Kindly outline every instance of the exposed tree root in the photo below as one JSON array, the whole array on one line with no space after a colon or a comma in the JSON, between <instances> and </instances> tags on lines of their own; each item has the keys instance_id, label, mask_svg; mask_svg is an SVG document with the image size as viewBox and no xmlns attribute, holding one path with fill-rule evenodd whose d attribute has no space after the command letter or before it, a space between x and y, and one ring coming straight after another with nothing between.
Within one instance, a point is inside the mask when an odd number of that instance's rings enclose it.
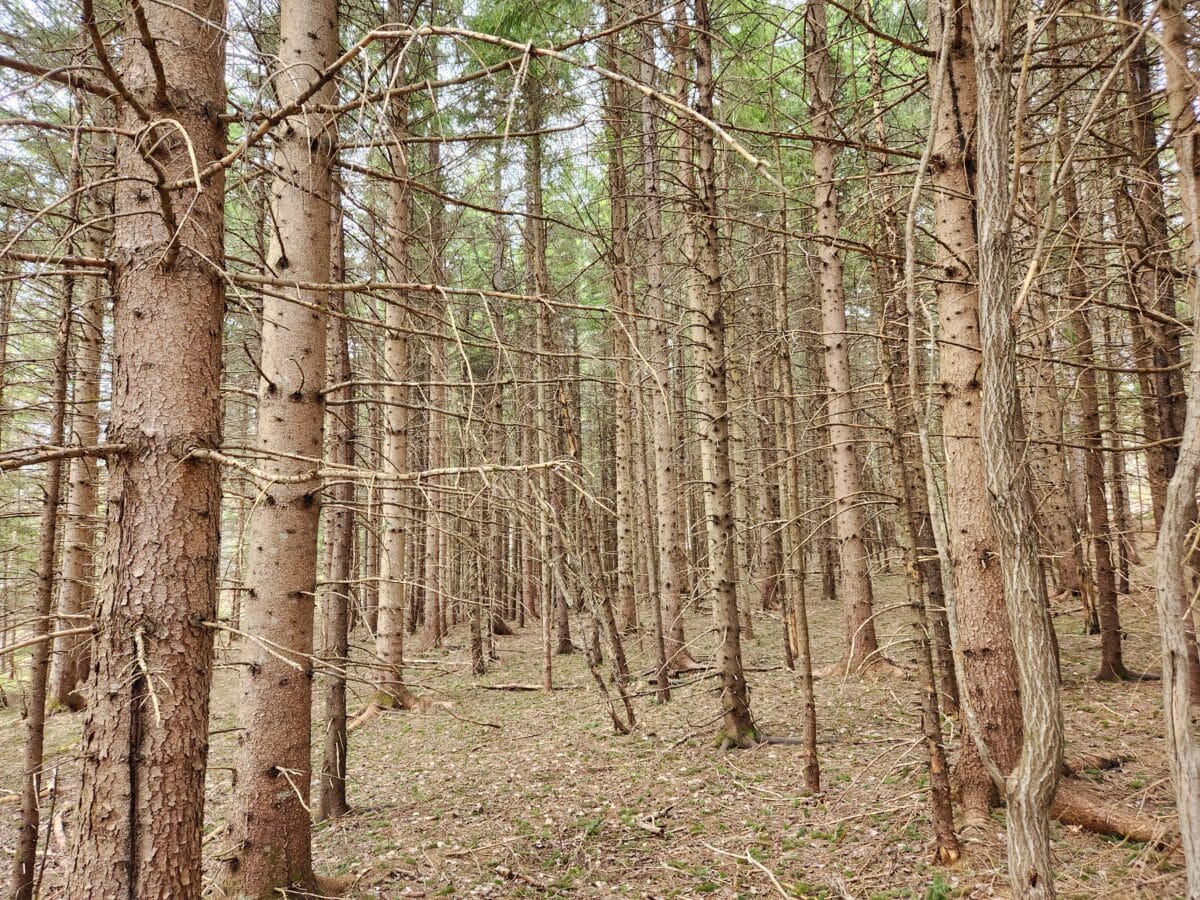
<instances>
[{"instance_id":1,"label":"exposed tree root","mask_svg":"<svg viewBox=\"0 0 1200 900\"><path fill-rule=\"evenodd\" d=\"M1076 754L1064 760L1063 764L1064 774L1069 775L1078 775L1088 770L1095 770L1106 771L1119 768L1125 763L1131 761L1135 758L1132 754L1105 755L1085 752Z\"/></svg>"},{"instance_id":2,"label":"exposed tree root","mask_svg":"<svg viewBox=\"0 0 1200 900\"><path fill-rule=\"evenodd\" d=\"M543 686L539 684L513 683L486 684L482 683L473 683L472 686L480 689L497 691L514 692L539 692L544 690ZM562 688L556 686L556 690L561 690Z\"/></svg>"},{"instance_id":3,"label":"exposed tree root","mask_svg":"<svg viewBox=\"0 0 1200 900\"><path fill-rule=\"evenodd\" d=\"M758 743L753 734L745 735L737 735L722 731L718 736L718 748L721 753L739 749L752 749L758 745Z\"/></svg>"},{"instance_id":4,"label":"exposed tree root","mask_svg":"<svg viewBox=\"0 0 1200 900\"><path fill-rule=\"evenodd\" d=\"M856 675L861 677L890 678L911 678L911 671L895 663L886 657L878 654L873 656L856 667L851 667L849 655L844 655L837 662L813 671L813 679Z\"/></svg>"},{"instance_id":5,"label":"exposed tree root","mask_svg":"<svg viewBox=\"0 0 1200 900\"><path fill-rule=\"evenodd\" d=\"M1169 830L1156 819L1136 812L1118 803L1111 802L1096 789L1067 776L1090 769L1112 769L1133 758L1127 755L1108 756L1083 753L1063 762L1064 777L1060 781L1050 812L1051 817L1062 824L1077 827L1093 833L1117 837L1162 847L1169 842ZM962 785L955 784L955 798L960 806L963 832L991 828L991 809L1005 805L998 791L980 791L977 786L968 794Z\"/></svg>"},{"instance_id":6,"label":"exposed tree root","mask_svg":"<svg viewBox=\"0 0 1200 900\"><path fill-rule=\"evenodd\" d=\"M1060 784L1050 811L1052 818L1064 825L1075 826L1094 833L1118 837L1162 847L1169 843L1170 834L1168 829L1159 821L1108 801L1096 791L1075 781L1064 780Z\"/></svg>"},{"instance_id":7,"label":"exposed tree root","mask_svg":"<svg viewBox=\"0 0 1200 900\"><path fill-rule=\"evenodd\" d=\"M668 670L673 674L698 670L706 667L695 659L686 648L680 648L671 657L668 661Z\"/></svg>"},{"instance_id":8,"label":"exposed tree root","mask_svg":"<svg viewBox=\"0 0 1200 900\"><path fill-rule=\"evenodd\" d=\"M399 696L391 692L377 691L361 711L354 716L347 724L347 732L353 732L365 726L383 711L392 710L415 710L429 708L431 702L414 697L407 689L403 689Z\"/></svg>"},{"instance_id":9,"label":"exposed tree root","mask_svg":"<svg viewBox=\"0 0 1200 900\"><path fill-rule=\"evenodd\" d=\"M1161 673L1144 673L1132 672L1123 666L1117 667L1102 665L1095 677L1095 681L1108 682L1124 681L1128 682L1161 681Z\"/></svg>"}]
</instances>

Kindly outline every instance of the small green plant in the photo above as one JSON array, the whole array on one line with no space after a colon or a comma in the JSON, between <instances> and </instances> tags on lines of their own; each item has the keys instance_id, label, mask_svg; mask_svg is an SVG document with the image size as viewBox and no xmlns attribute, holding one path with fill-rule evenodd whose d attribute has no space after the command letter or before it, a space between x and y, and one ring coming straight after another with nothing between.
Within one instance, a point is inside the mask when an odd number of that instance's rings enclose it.
<instances>
[{"instance_id":1,"label":"small green plant","mask_svg":"<svg viewBox=\"0 0 1200 900\"><path fill-rule=\"evenodd\" d=\"M926 895L926 900L948 900L952 895L952 890L951 886L941 873L935 873L934 877L927 890Z\"/></svg>"}]
</instances>

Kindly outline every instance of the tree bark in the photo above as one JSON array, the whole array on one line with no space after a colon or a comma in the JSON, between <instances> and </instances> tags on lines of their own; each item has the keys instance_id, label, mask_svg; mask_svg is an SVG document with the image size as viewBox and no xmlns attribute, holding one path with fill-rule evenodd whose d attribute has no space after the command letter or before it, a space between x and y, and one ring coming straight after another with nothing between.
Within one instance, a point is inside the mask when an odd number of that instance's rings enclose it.
<instances>
[{"instance_id":1,"label":"tree bark","mask_svg":"<svg viewBox=\"0 0 1200 900\"><path fill-rule=\"evenodd\" d=\"M1011 263L1012 259L1010 167L1012 90L1009 9L1007 0L972 0L971 8L978 31L978 51L975 56L978 96L977 138L979 171L977 188L979 315L983 386L980 433L990 513L999 540L1006 606L1019 679L1023 738L1020 757L1006 779L1008 869L1013 895L1024 898L1053 898L1055 894L1050 850L1049 813L1061 768L1063 730L1056 654L1038 547L1031 486L1020 440L1022 415L1016 368L1016 338L1012 315Z\"/></svg>"},{"instance_id":2,"label":"tree bark","mask_svg":"<svg viewBox=\"0 0 1200 900\"><path fill-rule=\"evenodd\" d=\"M172 5L147 4L143 10L149 34L171 44L160 56L166 87L158 90L150 54L130 16L121 59L123 81L154 119L172 118L177 130L163 128L140 146L156 146L155 163L166 181L183 185L168 192L169 206L145 185L158 182L155 170L129 138L117 139L114 235L113 395L108 438L128 449L109 459L106 535L96 620L104 624L95 641L90 680L97 687L89 705L81 745L80 799L65 894L74 897L200 897L201 848L213 641L210 625L216 617L220 474L215 463L187 458L191 447L214 448L220 445L220 390L223 283L212 267L223 263L224 175L219 170L196 192L192 181L193 161L202 168L225 153L224 6L208 0L182 0ZM141 129L144 124L127 105L118 114L125 134ZM176 210L188 215L171 224Z\"/></svg>"},{"instance_id":3,"label":"tree bark","mask_svg":"<svg viewBox=\"0 0 1200 900\"><path fill-rule=\"evenodd\" d=\"M1156 560L1157 609L1163 652L1164 713L1170 770L1175 790L1181 840L1187 867L1189 900L1200 898L1200 752L1192 716L1192 703L1196 701L1192 665L1196 645L1189 632L1193 614L1192 603L1196 590L1194 569L1187 564L1196 514L1195 494L1200 480L1200 353L1193 353L1188 376L1190 400L1176 469L1168 485ZM1195 75L1188 67L1186 23L1178 0L1165 0L1160 7L1167 78L1167 92L1175 150L1179 165L1181 193L1190 198L1183 204L1190 233L1188 261L1194 277L1200 266L1200 130L1195 117ZM1192 321L1200 321L1200 283L1193 281L1191 301Z\"/></svg>"},{"instance_id":4,"label":"tree bark","mask_svg":"<svg viewBox=\"0 0 1200 900\"><path fill-rule=\"evenodd\" d=\"M275 897L281 889L313 890L310 812L313 624L321 485L312 480L265 486L251 523L244 629L252 638L243 644L244 668L235 797L228 828L232 849L224 864L224 885L229 892L255 898ZM323 443L327 295L323 292L301 287L264 298L257 447L265 458L261 466L272 476L293 476L312 471L309 459L322 457ZM268 254L268 267L280 277L303 283L327 283L330 276L330 201L335 122L329 114L302 111L284 121L276 146L272 200L276 227ZM304 95L340 52L335 0L283 0L280 16L280 68L274 82L278 101L284 106ZM331 104L334 93L332 80L311 94L314 104Z\"/></svg>"},{"instance_id":5,"label":"tree bark","mask_svg":"<svg viewBox=\"0 0 1200 900\"><path fill-rule=\"evenodd\" d=\"M935 52L943 40L949 42L946 78L934 116L934 144L930 162L931 182L936 191L934 230L937 242L933 264L937 277L946 492L948 509L947 548L952 575L957 636L964 664L959 687L963 705L969 704L980 733L965 742L954 774L966 825L986 823L991 806L1000 799L975 742L982 742L1001 771L1009 771L1016 762L1021 742L1021 713L1016 666L1006 611L1003 577L998 557L998 538L990 517L980 440L980 381L979 296L974 282L977 264L973 186L967 174L975 169L974 150L968 139L976 130L976 84L971 13L969 8L940 4L931 11L930 43Z\"/></svg>"},{"instance_id":6,"label":"tree bark","mask_svg":"<svg viewBox=\"0 0 1200 900\"><path fill-rule=\"evenodd\" d=\"M58 607L61 631L79 626L76 616L92 614L95 597L95 544L97 521L99 478L98 459L86 456L71 460L63 542L62 574ZM94 446L100 442L99 406L103 331L103 303L108 279L89 276L82 281L77 315L79 326L74 355L74 391L71 420L71 445L83 447ZM54 703L67 709L80 710L87 704L79 688L86 675L89 663L91 636L71 636L56 639L51 670L51 696ZM93 238L82 244L86 256L100 256L103 252L102 244Z\"/></svg>"},{"instance_id":7,"label":"tree bark","mask_svg":"<svg viewBox=\"0 0 1200 900\"><path fill-rule=\"evenodd\" d=\"M324 588L322 592L323 635L322 659L326 669L325 729L318 818L325 820L342 816L350 810L346 794L348 737L347 732L347 671L350 664L349 649L351 582L354 532L354 483L347 478L325 487L324 520ZM331 464L353 466L355 438L353 388L348 386L330 394L329 400L341 402L326 409L326 432ZM332 382L345 385L352 380L344 292L331 292L326 348L327 368ZM331 205L331 277L334 282L345 281L344 225L339 186L335 180Z\"/></svg>"},{"instance_id":8,"label":"tree bark","mask_svg":"<svg viewBox=\"0 0 1200 900\"><path fill-rule=\"evenodd\" d=\"M407 507L410 491L396 483L385 484L379 489L378 604L375 640L379 665L372 702L379 708L407 707L411 702L403 677L407 564L406 554L411 520ZM382 413L383 439L381 468L398 473L409 471L409 431L412 427L407 380L412 377L409 354L407 295L398 291L385 299L383 350L384 387ZM388 277L401 284L414 280L409 257L413 222L407 146L396 144L389 159L395 180L389 182ZM388 112L390 127L398 141L408 135L408 106L405 94L392 99ZM388 17L393 21L405 21L405 8L401 0L391 0ZM395 81L402 82L407 71L405 53L393 64L399 68Z\"/></svg>"},{"instance_id":9,"label":"tree bark","mask_svg":"<svg viewBox=\"0 0 1200 900\"><path fill-rule=\"evenodd\" d=\"M689 210L688 226L696 231L694 264L703 280L703 289L694 293L691 311L694 359L700 373L696 393L711 585L714 592L715 621L719 632L718 657L722 694L722 724L718 740L727 747L749 747L759 737L751 716L748 691L742 667L735 558L735 530L729 430L730 415L726 379L726 349L723 286L717 227L719 211L716 188L715 151L712 134L707 128L696 131L696 183L700 194L696 209ZM696 0L694 50L696 68L697 112L711 118L714 95L710 22L707 0Z\"/></svg>"}]
</instances>

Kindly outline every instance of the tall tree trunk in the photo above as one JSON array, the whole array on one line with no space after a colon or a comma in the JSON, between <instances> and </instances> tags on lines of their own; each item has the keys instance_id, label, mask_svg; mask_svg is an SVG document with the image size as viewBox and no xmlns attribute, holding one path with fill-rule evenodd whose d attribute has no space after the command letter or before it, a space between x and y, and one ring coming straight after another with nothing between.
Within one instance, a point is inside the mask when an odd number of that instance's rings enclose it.
<instances>
[{"instance_id":1,"label":"tall tree trunk","mask_svg":"<svg viewBox=\"0 0 1200 900\"><path fill-rule=\"evenodd\" d=\"M322 592L323 637L322 660L326 666L325 729L318 816L323 820L339 817L350 810L346 795L347 759L347 671L350 664L349 647L351 581L354 532L354 482L347 478L336 481L325 488L324 521L324 588ZM337 403L326 408L326 430L330 464L353 467L355 435L352 377L344 292L336 291L330 294L326 350L327 368L331 382L347 385L326 398ZM331 205L331 281L344 282L346 270L343 216L339 184L334 181Z\"/></svg>"},{"instance_id":2,"label":"tall tree trunk","mask_svg":"<svg viewBox=\"0 0 1200 900\"><path fill-rule=\"evenodd\" d=\"M976 84L971 14L969 8L939 3L931 17L930 42L935 52L943 39L949 43L946 77L934 115L934 139L931 166L932 183L936 191L934 230L937 241L934 260L939 311L940 371L944 401L942 417L948 521L948 554L952 573L957 634L964 664L959 688L963 704L969 706L979 733L964 742L955 773L966 825L985 823L998 793L979 753L978 742L984 745L1002 772L1015 765L1021 742L1021 711L1015 659L1009 630L997 535L990 517L980 440L980 373L978 293L973 282L977 264L973 186L967 174L976 168L970 138L976 127Z\"/></svg>"},{"instance_id":3,"label":"tall tree trunk","mask_svg":"<svg viewBox=\"0 0 1200 900\"><path fill-rule=\"evenodd\" d=\"M783 448L784 459L778 473L780 503L782 568L784 575L784 621L799 673L802 699L804 704L801 737L805 755L803 771L806 789L814 793L820 792L820 767L817 749L817 721L805 579L806 548L801 519L801 457L799 449L799 427L788 323L789 296L787 291L789 267L786 196L780 213L781 235L774 276L775 301L774 310L774 335L777 348L773 367L776 397L773 418L775 436L772 442Z\"/></svg>"},{"instance_id":4,"label":"tall tree trunk","mask_svg":"<svg viewBox=\"0 0 1200 900\"><path fill-rule=\"evenodd\" d=\"M695 665L684 643L683 614L687 599L687 566L685 523L680 513L680 476L675 448L675 416L671 402L671 361L665 303L663 217L661 191L658 119L662 116L660 105L644 93L641 97L640 155L642 176L643 232L646 286L643 298L648 340L646 352L651 378L647 391L649 398L650 437L653 449L658 558L657 563L658 588L664 632L662 638L668 668L680 669ZM639 78L645 84L656 84L654 31L651 19L640 25ZM659 680L664 681L667 673L659 673Z\"/></svg>"},{"instance_id":5,"label":"tall tree trunk","mask_svg":"<svg viewBox=\"0 0 1200 900\"><path fill-rule=\"evenodd\" d=\"M1096 676L1097 680L1122 680L1130 677L1122 659L1122 640L1113 561L1111 535L1105 486L1103 452L1103 430L1101 426L1099 392L1091 324L1085 307L1091 291L1081 252L1083 233L1077 188L1072 165L1067 161L1060 175L1065 217L1064 225L1071 240L1071 253L1067 278L1068 303L1073 307L1071 322L1075 332L1075 352L1081 368L1078 377L1088 500L1088 519L1094 566L1097 610L1100 628L1102 656ZM1071 140L1065 125L1067 118L1062 112L1058 137L1059 151L1064 160L1069 153Z\"/></svg>"},{"instance_id":6,"label":"tall tree trunk","mask_svg":"<svg viewBox=\"0 0 1200 900\"><path fill-rule=\"evenodd\" d=\"M1196 513L1195 493L1200 482L1200 353L1193 353L1189 374L1190 399L1177 466L1168 487L1156 561L1157 608L1163 652L1164 713L1170 769L1175 791L1182 845L1187 867L1189 900L1200 897L1200 753L1191 710L1197 696L1193 665L1195 643L1191 631L1196 583L1194 568L1184 563L1188 560ZM1186 25L1179 0L1167 0L1160 6L1167 77L1167 91L1174 143L1179 165L1181 192L1190 199L1183 204L1190 228L1188 260L1194 279L1200 266L1200 131L1195 115L1195 75L1188 67ZM1192 282L1191 311L1193 323L1200 320L1200 282Z\"/></svg>"},{"instance_id":7,"label":"tall tree trunk","mask_svg":"<svg viewBox=\"0 0 1200 900\"><path fill-rule=\"evenodd\" d=\"M447 602L451 595L447 590L450 573L449 560L443 552L450 521L445 511L446 499L440 479L433 478L423 484L426 523L424 557L425 618L421 646L425 648L440 646L443 635L449 629ZM426 399L427 413L427 468L433 470L445 467L449 458L447 445L448 367L445 332L449 309L441 293L431 293L428 321L429 336L427 340L429 367ZM440 200L434 197L429 214L429 279L432 284L439 285L445 283L442 268L442 208ZM440 177L440 152L435 141L429 144L430 178L436 180ZM431 64L431 70L436 72L436 58Z\"/></svg>"},{"instance_id":8,"label":"tall tree trunk","mask_svg":"<svg viewBox=\"0 0 1200 900\"><path fill-rule=\"evenodd\" d=\"M1151 314L1141 316L1141 326L1149 338L1149 348L1156 372L1150 376L1151 395L1143 396L1148 441L1158 442L1147 450L1150 485L1156 523L1161 523L1166 494L1166 486L1173 473L1177 452L1176 442L1182 432L1186 400L1183 389L1179 326L1163 324L1177 317L1171 257L1171 245L1160 161L1150 62L1143 37L1138 37L1126 64L1126 90L1131 104L1129 162L1138 176L1129 179L1130 202L1136 227L1130 230L1134 241L1132 264L1137 305ZM1118 0L1118 13L1123 21L1140 25L1145 14L1144 0Z\"/></svg>"},{"instance_id":9,"label":"tall tree trunk","mask_svg":"<svg viewBox=\"0 0 1200 900\"><path fill-rule=\"evenodd\" d=\"M95 594L95 541L97 522L99 474L95 457L80 457L69 462L69 483L63 544L62 574L58 607L62 631L80 626L79 616L92 614ZM96 446L100 439L99 405L103 332L103 305L107 279L89 276L80 284L78 314L79 330L74 353L75 372L71 422L72 445L81 447ZM51 672L51 697L56 704L74 710L82 709L86 702L78 688L87 673L91 642L90 637L74 635L56 639ZM103 253L102 243L94 238L83 242L83 254L95 257Z\"/></svg>"},{"instance_id":10,"label":"tall tree trunk","mask_svg":"<svg viewBox=\"0 0 1200 900\"><path fill-rule=\"evenodd\" d=\"M407 707L412 702L403 678L407 563L406 552L410 537L408 503L411 493L395 481L379 488L378 607L375 634L379 668L372 702L379 708ZM406 381L412 377L408 333L407 294L400 292L386 298L384 316L382 413L383 439L381 469L398 474L409 470L410 393ZM403 284L414 281L410 260L413 222L408 153L411 145L401 143L408 134L408 100L403 93L392 100L388 111L389 123L397 143L390 152L391 171L395 178L389 182L388 273L392 281ZM402 0L391 0L388 11L391 22L406 21L406 8ZM394 79L398 84L405 80L407 54L400 54L393 64L398 70Z\"/></svg>"},{"instance_id":11,"label":"tall tree trunk","mask_svg":"<svg viewBox=\"0 0 1200 900\"><path fill-rule=\"evenodd\" d=\"M814 133L821 139L812 144L817 227L824 373L828 390L828 413L835 515L839 543L843 602L846 616L846 648L841 665L849 672L882 663L873 615L873 597L867 548L864 541L865 523L861 463L856 443L842 264L836 245L839 235L835 146L830 140L836 133L833 61L829 50L824 0L817 0L806 5L807 80Z\"/></svg>"},{"instance_id":12,"label":"tall tree trunk","mask_svg":"<svg viewBox=\"0 0 1200 900\"><path fill-rule=\"evenodd\" d=\"M268 254L268 266L280 279L295 279L298 287L264 297L257 445L267 474L294 480L263 486L264 498L252 515L244 628L255 639L245 642L236 789L228 829L233 848L225 864L224 883L229 892L255 898L276 896L281 889L313 890L310 812L313 624L321 485L314 479L295 481L322 457L323 443L327 294L298 285L327 283L330 277L330 184L336 122L327 114L302 112L287 119L277 140L272 198L276 228ZM279 102L284 106L309 93L314 82L339 53L336 0L283 0L280 16L280 70L274 81ZM329 104L335 95L332 80L312 92L313 104Z\"/></svg>"},{"instance_id":13,"label":"tall tree trunk","mask_svg":"<svg viewBox=\"0 0 1200 900\"><path fill-rule=\"evenodd\" d=\"M32 900L36 893L36 862L39 826L47 693L49 676L53 605L63 461L56 458L47 464L44 500L39 522L37 576L32 637L37 639L30 653L29 683L26 700L24 755L21 794L21 816L13 862L11 887L14 900ZM52 410L48 439L51 446L63 446L65 431L71 321L75 284L74 276L67 276L64 280L54 356L54 375L50 399ZM78 142L73 148L73 184L80 184Z\"/></svg>"},{"instance_id":14,"label":"tall tree trunk","mask_svg":"<svg viewBox=\"0 0 1200 900\"><path fill-rule=\"evenodd\" d=\"M1012 211L1010 176L1012 65L1009 35L1009 8L1006 0L972 0L971 5L979 36L975 65L978 90L977 138L979 171L977 198L979 315L983 386L980 433L990 512L999 539L1006 605L1020 683L1020 705L1024 729L1020 758L1006 780L1008 869L1013 895L1024 898L1051 898L1055 895L1050 853L1049 808L1057 786L1063 747L1063 729L1056 654L1038 547L1031 486L1020 440L1022 415L1016 368L1016 336L1011 313Z\"/></svg>"},{"instance_id":15,"label":"tall tree trunk","mask_svg":"<svg viewBox=\"0 0 1200 900\"><path fill-rule=\"evenodd\" d=\"M224 4L207 0L181 0L170 5L145 4L147 32L156 39L166 86L157 87L151 53L130 16L122 54L123 80L153 119L171 118L175 132L165 129L139 145L157 147L155 165L179 189L149 197L146 186L159 180L133 140L117 138L114 235L113 397L107 438L129 449L109 458L106 533L96 618L103 624L95 640L90 681L106 687L91 697L81 743L80 797L65 896L199 898L202 886L201 849L213 644L211 625L216 619L220 473L214 462L187 457L191 447L214 448L220 444L220 391L223 282L210 267L223 263L224 173L219 169L195 192L192 165L204 168L225 153ZM142 120L127 104L118 115L126 134L143 128Z\"/></svg>"},{"instance_id":16,"label":"tall tree trunk","mask_svg":"<svg viewBox=\"0 0 1200 900\"><path fill-rule=\"evenodd\" d=\"M633 350L631 339L637 324L631 319L633 291L629 231L625 149L626 123L623 106L628 100L619 83L609 80L605 86L606 116L611 142L607 185L609 193L612 237L609 253L613 284L613 320L610 326L614 369L614 388L613 401L617 600L622 630L631 633L637 626L638 619L633 571L636 559L636 541L634 499L632 422L633 414L631 358ZM620 64L613 37L606 45L609 67L616 69ZM605 14L610 21L613 13L608 5Z\"/></svg>"},{"instance_id":17,"label":"tall tree trunk","mask_svg":"<svg viewBox=\"0 0 1200 900\"><path fill-rule=\"evenodd\" d=\"M714 592L714 617L719 633L717 653L722 695L721 744L732 747L751 747L759 736L751 717L748 689L742 667L735 558L735 530L729 429L730 413L727 393L726 350L723 285L717 226L716 156L712 133L706 128L696 131L696 183L700 199L695 209L690 209L688 227L696 231L694 265L703 280L703 289L694 293L691 311L694 361L700 372L696 388L696 409L699 422L700 449L711 586ZM710 18L706 0L696 0L695 11L696 110L711 119L714 92Z\"/></svg>"}]
</instances>

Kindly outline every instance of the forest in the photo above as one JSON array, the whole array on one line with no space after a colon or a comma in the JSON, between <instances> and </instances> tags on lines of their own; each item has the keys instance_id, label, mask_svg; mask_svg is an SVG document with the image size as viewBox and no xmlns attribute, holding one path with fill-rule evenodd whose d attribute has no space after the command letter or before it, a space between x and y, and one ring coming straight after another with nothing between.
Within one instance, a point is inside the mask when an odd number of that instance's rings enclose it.
<instances>
[{"instance_id":1,"label":"forest","mask_svg":"<svg viewBox=\"0 0 1200 900\"><path fill-rule=\"evenodd\" d=\"M12 899L519 897L672 898L1200 898L1200 352L1200 5L1183 0L226 0L0 0L0 842Z\"/></svg>"}]
</instances>

